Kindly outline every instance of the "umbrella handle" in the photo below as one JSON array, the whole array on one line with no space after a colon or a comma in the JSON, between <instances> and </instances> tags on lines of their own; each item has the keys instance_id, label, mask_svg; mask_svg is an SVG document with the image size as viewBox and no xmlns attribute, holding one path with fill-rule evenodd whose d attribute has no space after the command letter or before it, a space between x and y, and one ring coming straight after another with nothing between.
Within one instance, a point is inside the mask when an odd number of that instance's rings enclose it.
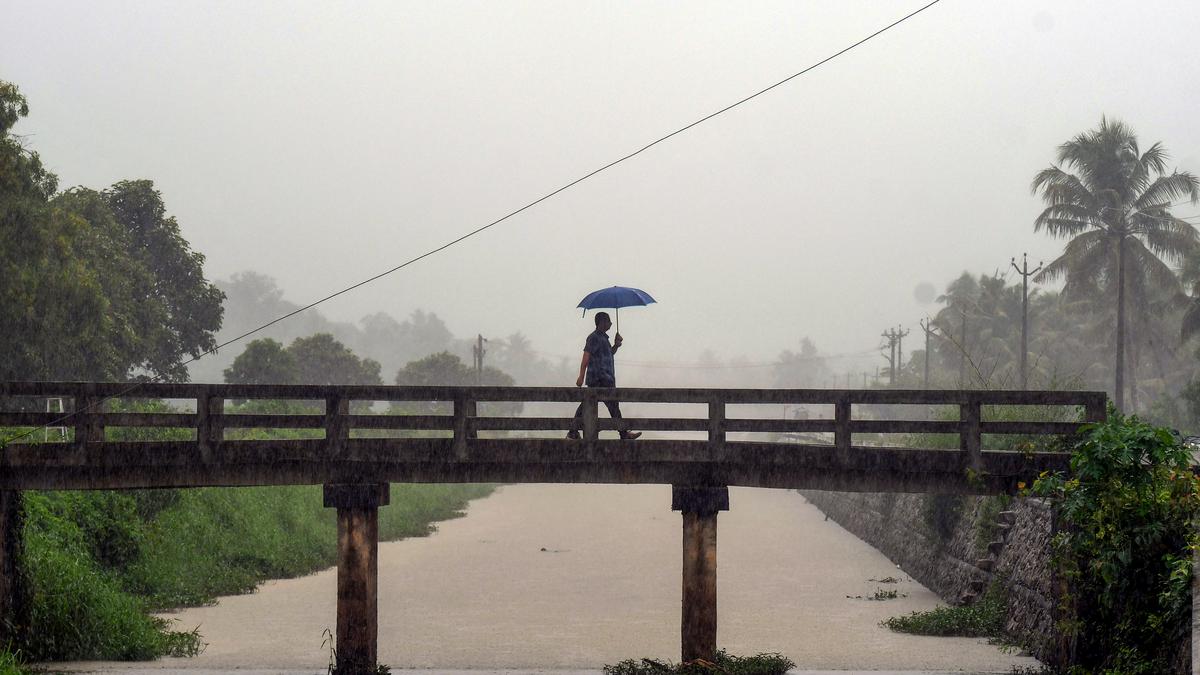
<instances>
[{"instance_id":1,"label":"umbrella handle","mask_svg":"<svg viewBox=\"0 0 1200 675\"><path fill-rule=\"evenodd\" d=\"M616 321L616 333L619 334L619 308L613 308L615 309Z\"/></svg>"}]
</instances>

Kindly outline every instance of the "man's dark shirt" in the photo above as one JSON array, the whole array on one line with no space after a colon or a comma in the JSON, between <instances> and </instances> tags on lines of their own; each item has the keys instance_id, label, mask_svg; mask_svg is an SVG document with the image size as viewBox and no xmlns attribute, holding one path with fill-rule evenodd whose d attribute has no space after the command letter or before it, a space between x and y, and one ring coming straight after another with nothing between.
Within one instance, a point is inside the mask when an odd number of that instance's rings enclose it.
<instances>
[{"instance_id":1,"label":"man's dark shirt","mask_svg":"<svg viewBox=\"0 0 1200 675\"><path fill-rule=\"evenodd\" d=\"M615 387L615 366L611 344L606 333L598 329L588 336L583 350L590 355L586 375L586 384L590 387Z\"/></svg>"}]
</instances>

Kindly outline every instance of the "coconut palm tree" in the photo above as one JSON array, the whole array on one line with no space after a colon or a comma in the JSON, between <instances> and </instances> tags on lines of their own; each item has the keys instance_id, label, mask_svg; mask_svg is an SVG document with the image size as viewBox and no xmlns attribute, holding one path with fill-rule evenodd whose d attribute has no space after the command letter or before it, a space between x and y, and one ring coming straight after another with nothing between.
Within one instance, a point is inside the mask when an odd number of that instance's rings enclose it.
<instances>
[{"instance_id":1,"label":"coconut palm tree","mask_svg":"<svg viewBox=\"0 0 1200 675\"><path fill-rule=\"evenodd\" d=\"M1194 203L1200 198L1200 185L1193 174L1176 170L1167 174L1167 153L1159 142L1141 153L1133 129L1119 121L1102 119L1099 127L1081 134L1058 147L1058 163L1037 173L1030 190L1041 195L1047 206L1035 221L1034 230L1069 239L1062 255L1045 267L1035 280L1065 279L1064 295L1091 295L1115 304L1115 403L1119 410L1124 407L1126 320L1129 291L1162 290L1180 293L1179 281L1169 265L1196 249L1200 240L1193 225L1171 214L1170 208L1181 198Z\"/></svg>"}]
</instances>

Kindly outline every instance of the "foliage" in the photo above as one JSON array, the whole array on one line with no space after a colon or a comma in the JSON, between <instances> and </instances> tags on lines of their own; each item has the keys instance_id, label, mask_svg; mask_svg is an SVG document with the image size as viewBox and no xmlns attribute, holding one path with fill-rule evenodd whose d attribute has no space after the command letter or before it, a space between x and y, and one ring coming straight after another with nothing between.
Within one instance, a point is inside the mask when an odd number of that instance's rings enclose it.
<instances>
[{"instance_id":1,"label":"foliage","mask_svg":"<svg viewBox=\"0 0 1200 675\"><path fill-rule=\"evenodd\" d=\"M1037 278L1048 280L1065 279L1064 295L1100 299L1115 310L1115 399L1119 410L1124 408L1125 335L1139 324L1129 324L1125 312L1132 310L1135 316L1153 314L1161 292L1176 296L1181 290L1179 280L1168 263L1179 261L1197 249L1200 238L1192 224L1170 213L1176 200L1185 199L1195 204L1200 198L1200 183L1194 175L1176 170L1167 174L1167 151L1157 142L1141 153L1134 130L1119 121L1102 119L1098 128L1082 133L1059 147L1058 164L1040 171L1033 181L1032 189L1041 194L1047 206L1035 221L1035 229L1069 240L1062 255L1047 265Z\"/></svg>"},{"instance_id":2,"label":"foliage","mask_svg":"<svg viewBox=\"0 0 1200 675\"><path fill-rule=\"evenodd\" d=\"M777 653L766 653L745 657L732 656L722 649L716 653L714 663L699 661L676 664L670 662L644 658L640 660L628 659L613 665L605 665L603 671L607 675L715 675L782 675L796 664L789 659Z\"/></svg>"},{"instance_id":3,"label":"foliage","mask_svg":"<svg viewBox=\"0 0 1200 675\"><path fill-rule=\"evenodd\" d=\"M773 377L775 386L785 388L824 387L832 376L832 372L818 351L813 341L806 336L800 340L800 352L784 351L778 356L778 364L774 367Z\"/></svg>"},{"instance_id":4,"label":"foliage","mask_svg":"<svg viewBox=\"0 0 1200 675\"><path fill-rule=\"evenodd\" d=\"M1034 483L1032 493L1051 499L1058 514L1069 526L1053 538L1054 564L1071 588L1062 605L1066 618L1060 628L1076 637L1081 668L1134 674L1167 672L1173 651L1189 627L1191 558L1198 541L1192 526L1200 512L1200 484L1191 470L1191 454L1172 433L1110 410L1107 422L1088 426L1073 452L1070 475L1045 474Z\"/></svg>"},{"instance_id":5,"label":"foliage","mask_svg":"<svg viewBox=\"0 0 1200 675\"><path fill-rule=\"evenodd\" d=\"M328 333L319 333L308 337L296 338L287 349L295 361L297 382L304 384L341 384L372 385L383 384L380 375L380 363L369 358L360 358L352 351Z\"/></svg>"},{"instance_id":6,"label":"foliage","mask_svg":"<svg viewBox=\"0 0 1200 675\"><path fill-rule=\"evenodd\" d=\"M881 623L893 631L920 635L1003 638L1006 606L1002 583L993 582L983 597L973 604L964 606L942 606L929 610L887 619Z\"/></svg>"},{"instance_id":7,"label":"foliage","mask_svg":"<svg viewBox=\"0 0 1200 675\"><path fill-rule=\"evenodd\" d=\"M962 495L944 494L923 495L922 514L923 520L930 533L936 536L939 542L944 544L952 537L956 526L961 519L964 510L968 502L968 498Z\"/></svg>"},{"instance_id":8,"label":"foliage","mask_svg":"<svg viewBox=\"0 0 1200 675\"><path fill-rule=\"evenodd\" d=\"M286 384L295 383L298 379L297 365L294 355L283 347L281 343L269 338L265 338L248 342L243 351L223 373L225 382L232 384Z\"/></svg>"},{"instance_id":9,"label":"foliage","mask_svg":"<svg viewBox=\"0 0 1200 675\"><path fill-rule=\"evenodd\" d=\"M147 610L211 602L219 595L247 592L267 578L291 577L313 572L334 563L336 530L333 510L324 508L319 485L251 488L214 488L179 490L25 492L23 572L31 603L29 626L18 627L20 649L32 660L91 659L146 659L168 654L189 655L203 648L197 631L176 631L166 622L145 615ZM379 532L382 541L430 534L435 521L457 517L468 500L487 495L492 487L476 485L392 485L391 505L380 509Z\"/></svg>"},{"instance_id":10,"label":"foliage","mask_svg":"<svg viewBox=\"0 0 1200 675\"><path fill-rule=\"evenodd\" d=\"M249 592L264 579L293 577L313 572L335 563L336 524L334 511L323 507L320 485L246 488L211 488L180 490L180 503L160 515L146 530L143 547L148 553L130 564L125 573L126 586L156 608L204 604L218 596ZM379 537L383 541L430 534L434 522L459 516L467 500L487 495L491 488L471 485L392 485L391 505L379 510Z\"/></svg>"},{"instance_id":11,"label":"foliage","mask_svg":"<svg viewBox=\"0 0 1200 675\"><path fill-rule=\"evenodd\" d=\"M19 649L15 650L10 645L0 650L0 675L29 675L35 671L28 667L25 661L24 656Z\"/></svg>"},{"instance_id":12,"label":"foliage","mask_svg":"<svg viewBox=\"0 0 1200 675\"><path fill-rule=\"evenodd\" d=\"M481 373L469 367L456 355L443 351L409 363L396 374L395 381L396 385L419 386L462 386L478 384L496 386L513 386L514 382L512 378L498 369L485 366Z\"/></svg>"},{"instance_id":13,"label":"foliage","mask_svg":"<svg viewBox=\"0 0 1200 675\"><path fill-rule=\"evenodd\" d=\"M514 386L514 380L508 374L487 365L480 371L470 368L458 357L448 352L441 352L409 363L397 373L395 381L398 386L467 386L471 385L500 386ZM393 413L448 414L449 403L444 402L418 402L393 406ZM479 405L479 414L487 416L502 415L516 415L522 408L521 402L484 402Z\"/></svg>"},{"instance_id":14,"label":"foliage","mask_svg":"<svg viewBox=\"0 0 1200 675\"><path fill-rule=\"evenodd\" d=\"M179 380L185 379L184 356L195 356L214 346L213 333L221 324L221 293L203 278L201 255L191 251L151 181L125 181L101 192L77 188L57 195L57 178L43 167L36 153L26 151L11 129L29 108L15 86L0 80L0 239L6 243L0 252L0 312L6 319L0 326L0 341L8 347L0 353L0 379L123 379L144 373Z\"/></svg>"},{"instance_id":15,"label":"foliage","mask_svg":"<svg viewBox=\"0 0 1200 675\"><path fill-rule=\"evenodd\" d=\"M982 555L987 552L989 544L997 538L1001 533L998 520L1000 512L1008 508L1012 501L1012 497L1006 494L981 497L979 500L976 515L975 550L977 554Z\"/></svg>"},{"instance_id":16,"label":"foliage","mask_svg":"<svg viewBox=\"0 0 1200 675\"><path fill-rule=\"evenodd\" d=\"M83 659L128 660L148 659L170 654L187 656L200 650L199 638L195 634L169 631L167 622L147 616L141 601L121 590L116 574L93 556L101 537L86 530L89 509L81 508L81 500L105 499L104 493L79 493L55 497L44 493L25 493L24 553L21 570L30 601L28 626L18 627L21 650L32 660L60 660ZM120 524L102 515L97 518L105 525ZM138 533L134 532L120 538L134 540ZM105 514L105 504L93 510Z\"/></svg>"}]
</instances>

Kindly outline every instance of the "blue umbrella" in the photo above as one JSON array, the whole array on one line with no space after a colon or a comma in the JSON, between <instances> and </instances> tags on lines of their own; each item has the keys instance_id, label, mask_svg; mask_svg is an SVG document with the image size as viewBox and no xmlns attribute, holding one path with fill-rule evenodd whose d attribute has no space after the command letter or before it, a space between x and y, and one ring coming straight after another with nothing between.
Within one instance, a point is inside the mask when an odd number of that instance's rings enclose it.
<instances>
[{"instance_id":1,"label":"blue umbrella","mask_svg":"<svg viewBox=\"0 0 1200 675\"><path fill-rule=\"evenodd\" d=\"M615 286L589 293L578 305L579 309L583 307L585 316L588 309L611 308L616 310L616 322L617 332L619 332L619 307L642 306L657 302L647 293L637 288Z\"/></svg>"}]
</instances>

